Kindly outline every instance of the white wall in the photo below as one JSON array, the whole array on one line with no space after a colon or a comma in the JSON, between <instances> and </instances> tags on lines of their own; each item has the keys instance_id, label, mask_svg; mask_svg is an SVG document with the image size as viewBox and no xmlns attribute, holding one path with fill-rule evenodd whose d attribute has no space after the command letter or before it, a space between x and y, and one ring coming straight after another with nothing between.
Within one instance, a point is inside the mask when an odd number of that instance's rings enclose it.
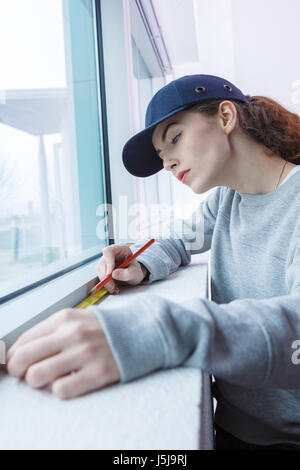
<instances>
[{"instance_id":1,"label":"white wall","mask_svg":"<svg viewBox=\"0 0 300 470\"><path fill-rule=\"evenodd\" d=\"M285 2L281 0L254 0L248 1L232 0L234 52L236 79L243 90L248 93L266 95L274 99L295 112L300 113L300 101L294 104L292 98L293 92L292 85L296 80L300 80L300 30L299 26L300 12L300 0L289 0Z\"/></svg>"},{"instance_id":2,"label":"white wall","mask_svg":"<svg viewBox=\"0 0 300 470\"><path fill-rule=\"evenodd\" d=\"M300 34L299 22L300 14L300 0L294 0L174 0L153 0L158 19L174 70L173 79L184 75L201 73L221 76L233 82L246 94L256 95L261 94L275 99L289 109L300 114L300 65L299 56ZM174 180L174 202L191 202L196 204L210 193L196 195L188 187Z\"/></svg>"}]
</instances>

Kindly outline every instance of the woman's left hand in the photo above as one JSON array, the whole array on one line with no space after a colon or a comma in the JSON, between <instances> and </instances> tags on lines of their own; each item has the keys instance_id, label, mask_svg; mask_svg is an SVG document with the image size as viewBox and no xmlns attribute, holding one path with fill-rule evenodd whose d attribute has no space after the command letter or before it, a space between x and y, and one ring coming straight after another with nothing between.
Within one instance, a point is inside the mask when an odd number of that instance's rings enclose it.
<instances>
[{"instance_id":1,"label":"woman's left hand","mask_svg":"<svg viewBox=\"0 0 300 470\"><path fill-rule=\"evenodd\" d=\"M118 367L115 361L103 330L96 316L92 311L71 308L58 311L45 320L39 323L21 335L8 351L6 369L9 374L16 377L24 378L28 385L34 388L40 388L52 383L52 391L58 398L63 399L76 397L119 381L120 375Z\"/></svg>"}]
</instances>

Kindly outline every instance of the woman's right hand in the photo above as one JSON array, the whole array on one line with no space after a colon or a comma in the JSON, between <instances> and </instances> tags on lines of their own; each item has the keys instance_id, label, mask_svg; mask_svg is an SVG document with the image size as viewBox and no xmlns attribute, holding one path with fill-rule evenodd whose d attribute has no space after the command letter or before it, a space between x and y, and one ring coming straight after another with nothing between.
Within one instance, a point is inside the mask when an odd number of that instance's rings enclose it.
<instances>
[{"instance_id":1,"label":"woman's right hand","mask_svg":"<svg viewBox=\"0 0 300 470\"><path fill-rule=\"evenodd\" d=\"M102 256L97 266L97 274L101 282L108 274L112 273L112 280L103 286L112 294L118 294L119 292L118 284L123 285L137 285L141 283L149 272L146 267L137 261L136 259L132 260L130 264L124 268L118 269L114 269L133 254L130 248L127 244L113 244L103 248L102 252Z\"/></svg>"}]
</instances>

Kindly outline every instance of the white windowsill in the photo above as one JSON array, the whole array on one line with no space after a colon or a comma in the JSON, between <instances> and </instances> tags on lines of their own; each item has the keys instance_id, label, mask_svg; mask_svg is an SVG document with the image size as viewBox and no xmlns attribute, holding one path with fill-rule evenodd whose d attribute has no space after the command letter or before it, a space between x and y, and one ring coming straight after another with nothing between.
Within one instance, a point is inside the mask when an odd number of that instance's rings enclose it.
<instances>
[{"instance_id":1,"label":"white windowsill","mask_svg":"<svg viewBox=\"0 0 300 470\"><path fill-rule=\"evenodd\" d=\"M61 309L74 306L87 296L90 288L97 283L96 269L99 259L78 268L73 271L43 285L1 305L0 308L0 339L4 340L8 349L21 333L43 319ZM192 255L192 262L196 260L201 263L209 263L209 252L196 255ZM210 284L209 287L209 294L208 298L210 298Z\"/></svg>"},{"instance_id":2,"label":"white windowsill","mask_svg":"<svg viewBox=\"0 0 300 470\"><path fill-rule=\"evenodd\" d=\"M33 389L24 382L0 372L1 396L5 405L2 411L1 419L3 432L0 432L0 449L36 449L104 450L109 449L213 449L213 418L209 375L196 368L178 367L166 370L160 370L124 384L118 383L108 387L71 400L61 401L56 398L47 387L43 389ZM131 301L138 294L159 295L174 301L182 302L195 296L207 298L208 279L207 256L201 255L193 255L190 266L182 266L165 280L157 281L148 286L144 285L131 287L121 286L122 296L108 296L105 302L109 306L122 306L124 302ZM22 426L17 426L22 415Z\"/></svg>"},{"instance_id":3,"label":"white windowsill","mask_svg":"<svg viewBox=\"0 0 300 470\"><path fill-rule=\"evenodd\" d=\"M24 330L32 326L39 321L51 314L63 308L74 306L87 296L90 288L97 282L96 273L96 267L100 259L98 259L74 270L60 277L9 301L0 306L0 338L4 339L7 349L16 336L11 334L18 329L18 335Z\"/></svg>"}]
</instances>

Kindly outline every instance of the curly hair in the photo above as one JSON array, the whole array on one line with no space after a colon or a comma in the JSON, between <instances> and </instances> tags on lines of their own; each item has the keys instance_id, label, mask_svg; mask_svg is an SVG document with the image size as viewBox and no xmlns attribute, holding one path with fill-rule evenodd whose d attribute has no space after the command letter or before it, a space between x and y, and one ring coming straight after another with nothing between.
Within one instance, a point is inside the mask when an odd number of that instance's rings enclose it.
<instances>
[{"instance_id":1,"label":"curly hair","mask_svg":"<svg viewBox=\"0 0 300 470\"><path fill-rule=\"evenodd\" d=\"M288 110L276 101L268 97L262 96L255 96L245 95L250 100L249 104L236 100L229 100L234 102L236 107L240 126L244 132L263 145L267 148L266 154L271 156L275 154L292 163L300 165L300 116ZM214 116L218 111L219 105L224 99L208 100L192 106L188 109L207 116Z\"/></svg>"}]
</instances>

